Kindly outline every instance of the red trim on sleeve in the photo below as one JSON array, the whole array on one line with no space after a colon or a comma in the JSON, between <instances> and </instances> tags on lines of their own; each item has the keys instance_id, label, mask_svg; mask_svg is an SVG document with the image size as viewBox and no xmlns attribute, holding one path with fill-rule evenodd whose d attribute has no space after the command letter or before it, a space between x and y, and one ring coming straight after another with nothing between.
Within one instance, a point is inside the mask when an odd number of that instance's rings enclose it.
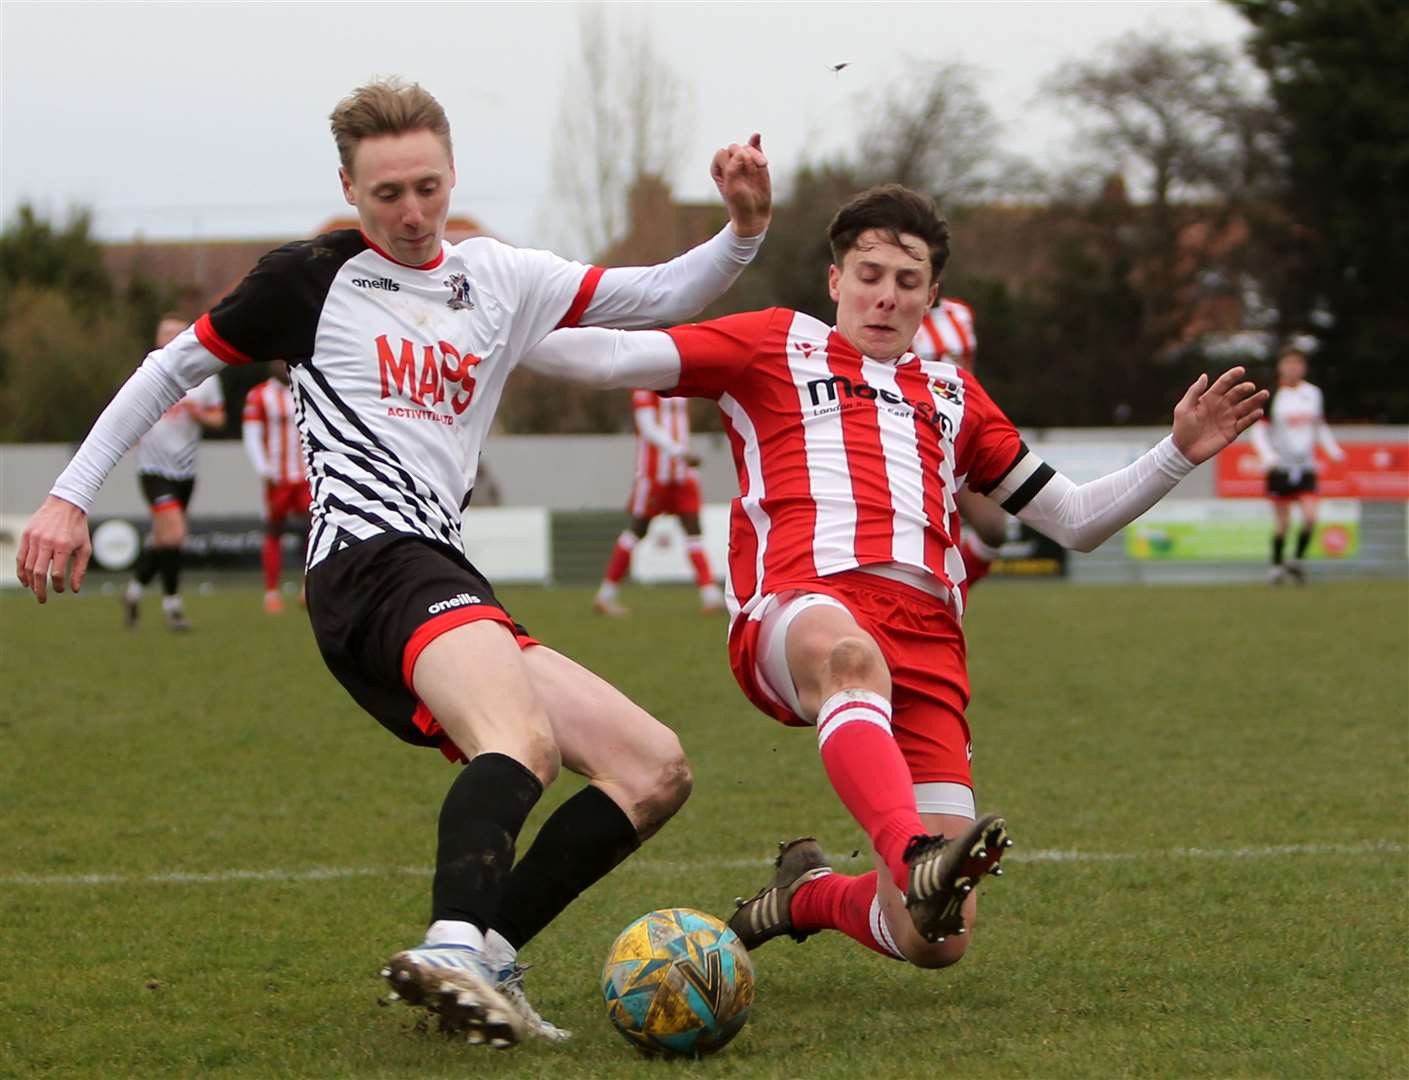
<instances>
[{"instance_id":1,"label":"red trim on sleeve","mask_svg":"<svg viewBox=\"0 0 1409 1080\"><path fill-rule=\"evenodd\" d=\"M215 329L208 313L200 316L194 325L194 330L199 341L210 353L227 364L236 365L251 363L253 359L240 351L223 339Z\"/></svg>"},{"instance_id":2,"label":"red trim on sleeve","mask_svg":"<svg viewBox=\"0 0 1409 1080\"><path fill-rule=\"evenodd\" d=\"M593 266L584 274L576 294L567 312L557 325L557 329L576 327L585 313L594 295L605 268Z\"/></svg>"}]
</instances>

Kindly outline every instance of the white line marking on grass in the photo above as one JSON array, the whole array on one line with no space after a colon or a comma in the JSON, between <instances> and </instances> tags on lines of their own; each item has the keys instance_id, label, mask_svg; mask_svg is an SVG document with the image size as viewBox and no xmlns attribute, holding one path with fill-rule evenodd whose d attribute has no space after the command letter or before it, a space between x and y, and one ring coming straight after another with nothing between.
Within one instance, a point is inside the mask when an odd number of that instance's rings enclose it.
<instances>
[{"instance_id":1,"label":"white line marking on grass","mask_svg":"<svg viewBox=\"0 0 1409 1080\"><path fill-rule=\"evenodd\" d=\"M235 870L202 872L167 872L143 874L96 873L61 875L12 875L0 877L0 887L49 887L154 884L194 885L251 882L290 883L376 877L427 877L432 871L427 867L315 867L302 869ZM1098 852L1053 849L1029 851L1014 850L1005 860L1039 863L1098 863L1180 859L1213 860L1267 859L1303 856L1366 856L1409 852L1409 845L1392 842L1371 841L1358 844L1297 844L1219 849L1183 848L1137 852ZM620 867L625 871L690 873L705 869L755 869L773 864L770 858L751 859L678 861L632 860ZM846 855L834 858L836 864L870 862L867 857Z\"/></svg>"}]
</instances>

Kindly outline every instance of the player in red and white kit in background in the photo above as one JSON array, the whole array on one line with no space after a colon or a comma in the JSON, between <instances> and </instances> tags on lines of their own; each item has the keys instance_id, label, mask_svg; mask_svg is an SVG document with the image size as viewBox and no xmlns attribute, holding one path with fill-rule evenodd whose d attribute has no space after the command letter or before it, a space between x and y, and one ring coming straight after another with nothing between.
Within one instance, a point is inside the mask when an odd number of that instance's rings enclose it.
<instances>
[{"instance_id":1,"label":"player in red and white kit in background","mask_svg":"<svg viewBox=\"0 0 1409 1080\"><path fill-rule=\"evenodd\" d=\"M628 502L629 524L619 536L592 606L598 613L619 618L630 613L617 599L618 585L628 572L633 551L646 534L652 519L662 514L678 516L686 535L686 552L693 568L703 610L708 613L724 610L723 595L716 582L704 549L699 516L701 500L696 468L701 460L689 450L690 429L687 399L661 397L652 391L638 390L632 392L633 415L637 434L635 477Z\"/></svg>"},{"instance_id":2,"label":"player in red and white kit in background","mask_svg":"<svg viewBox=\"0 0 1409 1080\"><path fill-rule=\"evenodd\" d=\"M123 593L124 625L131 630L138 625L143 588L159 575L162 580L164 620L170 630L181 632L191 629L180 594L181 549L188 534L187 510L194 491L200 442L204 431L221 427L226 418L224 397L219 378L211 375L169 407L137 443L135 454L139 483L152 515L152 540L144 548ZM161 350L185 330L189 320L172 312L160 317L155 337L155 348Z\"/></svg>"},{"instance_id":3,"label":"player in red and white kit in background","mask_svg":"<svg viewBox=\"0 0 1409 1080\"><path fill-rule=\"evenodd\" d=\"M242 418L242 437L247 454L256 473L263 481L265 532L261 554L265 590L264 606L266 613L281 613L284 606L279 584L282 562L281 540L291 515L310 517L311 489L307 478L295 414L295 402L289 386L288 367L282 360L270 364L271 377L251 388L246 397Z\"/></svg>"},{"instance_id":4,"label":"player in red and white kit in background","mask_svg":"<svg viewBox=\"0 0 1409 1080\"><path fill-rule=\"evenodd\" d=\"M951 363L967 372L975 372L977 339L973 309L966 301L951 297L944 297L924 317L910 350L922 360ZM1007 537L1009 517L994 501L966 489L956 496L963 525L959 547L965 569L965 581L961 587L966 595L969 588L987 575Z\"/></svg>"},{"instance_id":5,"label":"player in red and white kit in background","mask_svg":"<svg viewBox=\"0 0 1409 1080\"><path fill-rule=\"evenodd\" d=\"M972 375L949 363L921 360L908 350L926 309L934 304L948 253L948 230L930 198L893 184L863 192L840 210L829 230L834 261L828 280L837 308L837 327L780 307L662 331L565 330L548 336L523 362L564 376L596 367L602 384L629 371L634 385L718 400L734 454L742 494L733 504L726 594L733 613L728 649L735 678L758 709L789 725L816 727L822 763L835 792L872 841L876 871L853 877L834 873L816 840L805 836L783 847L772 882L736 911L729 924L750 949L784 933L800 938L824 929L839 929L876 952L926 967L947 966L963 956L976 912L974 887L1010 843L1002 817L975 819L961 590L963 565L956 548L956 492L970 486L1064 545L1089 550L1143 513L1191 471L1256 421L1266 398L1235 367L1213 382L1201 375L1174 409L1173 433L1130 466L1079 487L1036 457Z\"/></svg>"},{"instance_id":6,"label":"player in red and white kit in background","mask_svg":"<svg viewBox=\"0 0 1409 1080\"><path fill-rule=\"evenodd\" d=\"M1323 395L1319 388L1306 381L1307 361L1304 349L1292 343L1280 352L1277 367L1279 384L1267 412L1267 418L1252 429L1252 442L1267 476L1267 496L1272 502L1275 520L1269 581L1280 585L1290 578L1300 585L1305 583L1303 560L1315 530L1318 511L1316 445L1336 462L1345 457L1324 419ZM1300 510L1303 524L1297 534L1294 560L1284 563L1285 543L1294 503Z\"/></svg>"}]
</instances>

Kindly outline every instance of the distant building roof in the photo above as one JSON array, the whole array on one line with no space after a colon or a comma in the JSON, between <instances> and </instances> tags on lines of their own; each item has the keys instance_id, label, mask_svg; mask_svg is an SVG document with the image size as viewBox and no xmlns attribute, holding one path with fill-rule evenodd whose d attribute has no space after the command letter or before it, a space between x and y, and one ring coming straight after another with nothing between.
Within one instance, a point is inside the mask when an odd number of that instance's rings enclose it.
<instances>
[{"instance_id":1,"label":"distant building roof","mask_svg":"<svg viewBox=\"0 0 1409 1080\"><path fill-rule=\"evenodd\" d=\"M166 283L176 290L179 302L193 314L207 310L241 280L265 253L296 238L286 237L250 240L136 241L104 245L104 263L120 289L138 275ZM453 244L478 235L490 235L477 220L466 216L453 216L447 220L446 238ZM307 235L314 236L341 229L358 227L358 219L352 216L331 218Z\"/></svg>"}]
</instances>

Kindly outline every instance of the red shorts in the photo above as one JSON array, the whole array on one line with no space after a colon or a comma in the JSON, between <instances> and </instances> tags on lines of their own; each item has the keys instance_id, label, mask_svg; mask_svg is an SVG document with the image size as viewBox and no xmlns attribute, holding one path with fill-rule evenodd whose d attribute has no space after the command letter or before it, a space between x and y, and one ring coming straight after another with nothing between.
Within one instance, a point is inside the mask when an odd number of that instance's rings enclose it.
<instances>
[{"instance_id":1,"label":"red shorts","mask_svg":"<svg viewBox=\"0 0 1409 1080\"><path fill-rule=\"evenodd\" d=\"M662 514L679 515L699 513L701 504L699 484L695 477L691 476L679 482L659 482L639 477L634 482L628 504L628 513L635 517L648 519Z\"/></svg>"},{"instance_id":2,"label":"red shorts","mask_svg":"<svg viewBox=\"0 0 1409 1080\"><path fill-rule=\"evenodd\" d=\"M964 715L970 696L963 628L943 601L909 586L860 571L851 571L817 580L786 584L779 592L819 593L840 601L861 627L877 642L892 677L892 731L909 767L914 783L949 782L972 787L970 731ZM812 726L760 687L757 676L760 620L736 617L729 638L730 666L745 694L758 709L791 726Z\"/></svg>"},{"instance_id":3,"label":"red shorts","mask_svg":"<svg viewBox=\"0 0 1409 1080\"><path fill-rule=\"evenodd\" d=\"M292 483L280 483L266 482L264 490L265 502L265 520L270 523L281 523L290 515L309 516L311 502L311 486L306 480Z\"/></svg>"}]
</instances>

